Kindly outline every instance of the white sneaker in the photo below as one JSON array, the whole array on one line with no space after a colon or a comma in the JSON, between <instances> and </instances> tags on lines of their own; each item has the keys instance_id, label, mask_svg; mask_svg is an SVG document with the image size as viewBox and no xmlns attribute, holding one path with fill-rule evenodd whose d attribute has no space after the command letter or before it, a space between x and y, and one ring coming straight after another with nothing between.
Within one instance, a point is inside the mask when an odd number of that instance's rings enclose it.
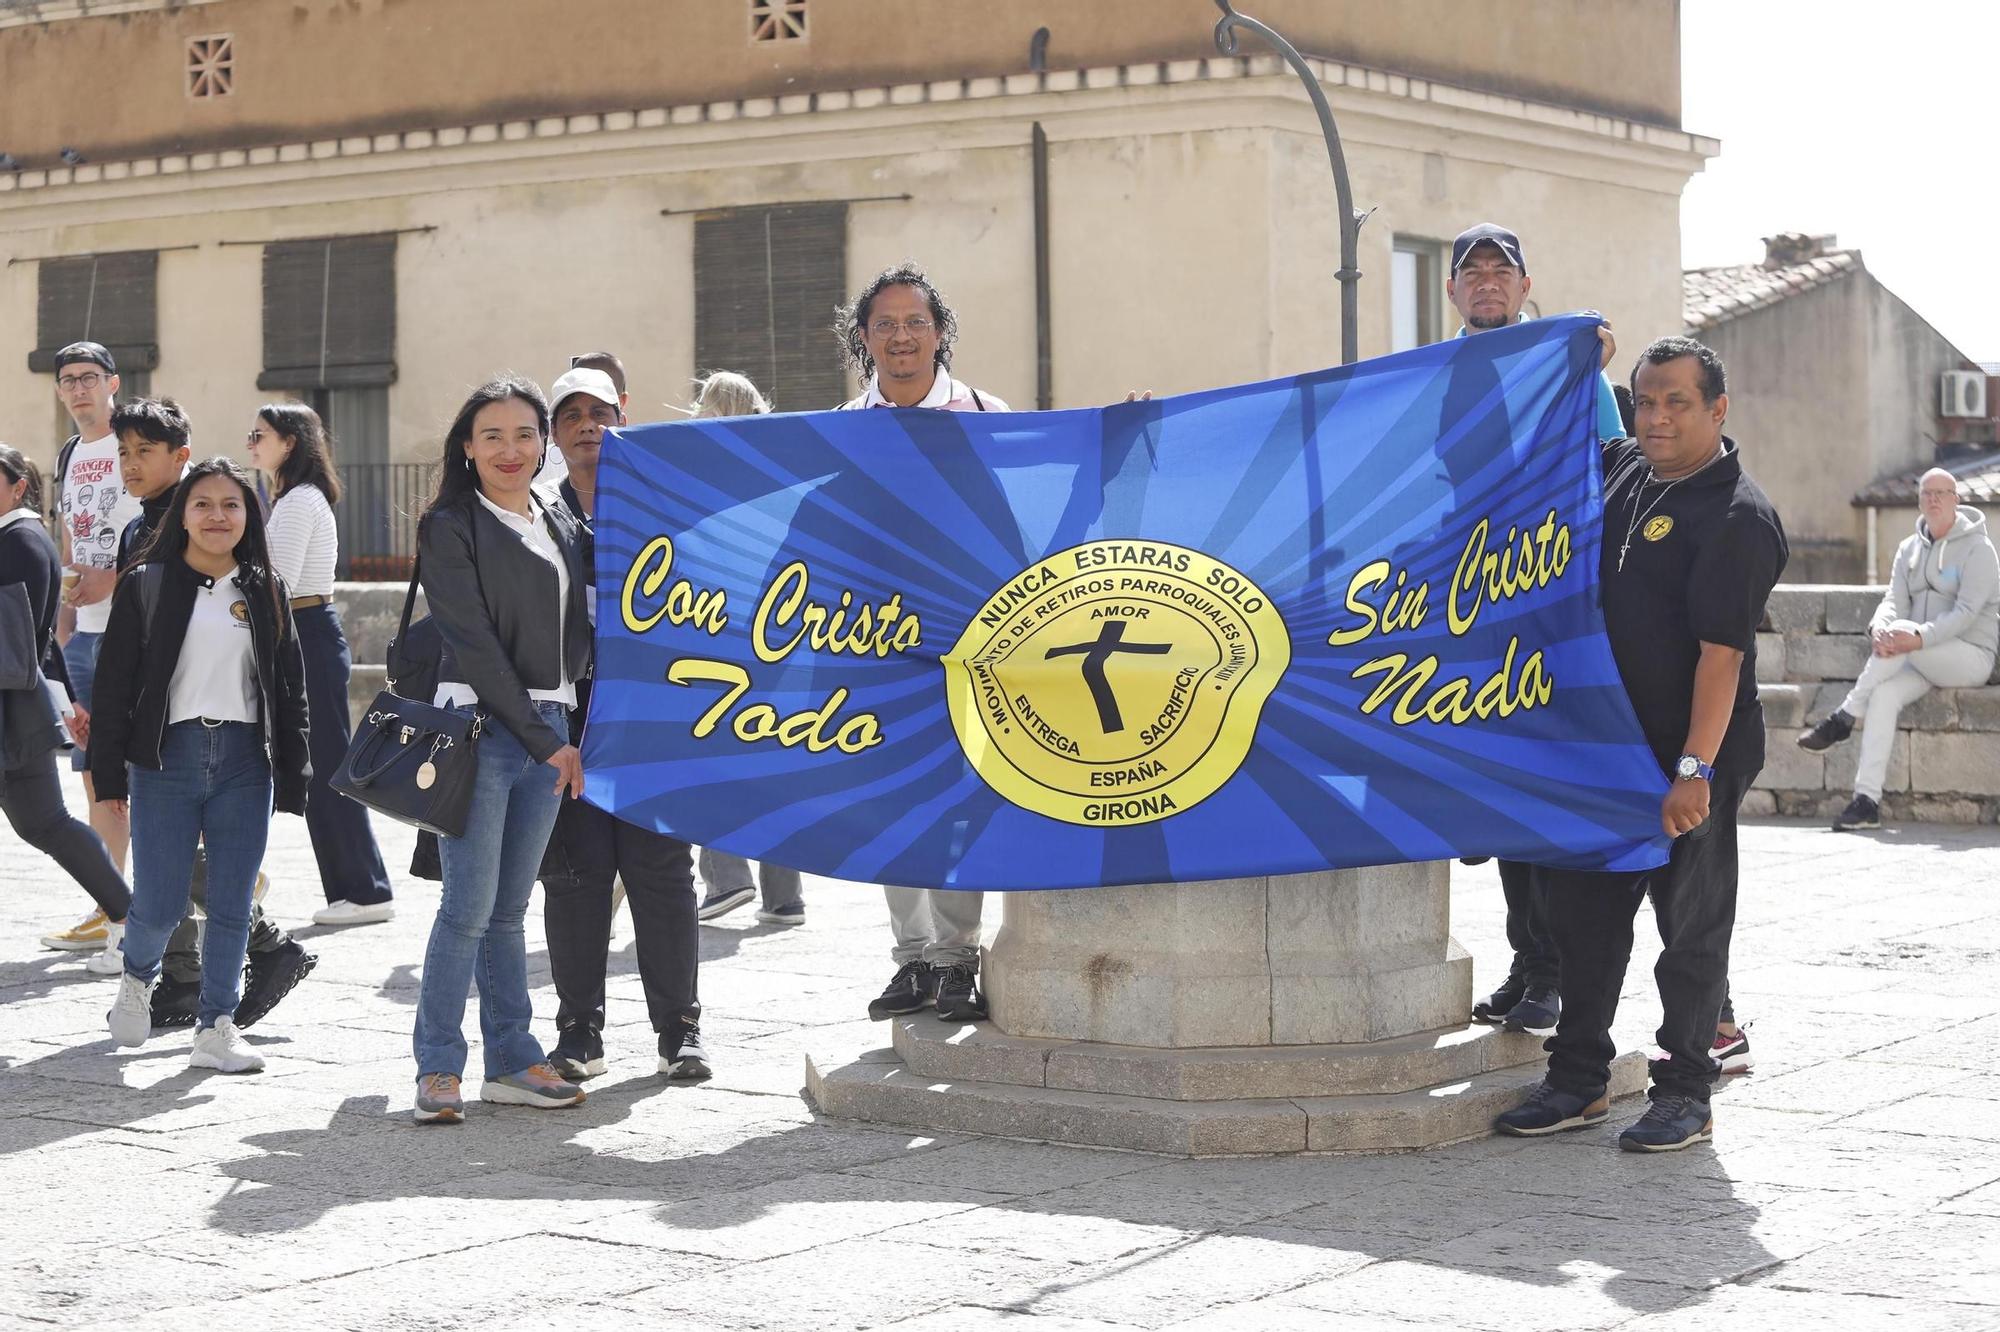
<instances>
[{"instance_id":1,"label":"white sneaker","mask_svg":"<svg viewBox=\"0 0 2000 1332\"><path fill-rule=\"evenodd\" d=\"M225 1016L217 1019L214 1026L197 1032L194 1038L189 1063L189 1067L213 1069L228 1073L260 1072L265 1066L265 1059L244 1040L232 1018Z\"/></svg>"},{"instance_id":2,"label":"white sneaker","mask_svg":"<svg viewBox=\"0 0 2000 1332\"><path fill-rule=\"evenodd\" d=\"M85 961L85 971L100 975L118 975L124 971L124 958L122 952L122 942L125 931L125 924L107 922L107 940L103 951L88 955Z\"/></svg>"},{"instance_id":3,"label":"white sneaker","mask_svg":"<svg viewBox=\"0 0 2000 1332\"><path fill-rule=\"evenodd\" d=\"M141 981L127 972L123 974L114 1004L107 1014L107 1026L115 1046L134 1047L141 1045L152 1031L150 998L157 981Z\"/></svg>"},{"instance_id":4,"label":"white sneaker","mask_svg":"<svg viewBox=\"0 0 2000 1332\"><path fill-rule=\"evenodd\" d=\"M329 926L345 926L384 922L393 919L395 914L393 902L362 904L341 899L332 902L312 915L314 925Z\"/></svg>"}]
</instances>

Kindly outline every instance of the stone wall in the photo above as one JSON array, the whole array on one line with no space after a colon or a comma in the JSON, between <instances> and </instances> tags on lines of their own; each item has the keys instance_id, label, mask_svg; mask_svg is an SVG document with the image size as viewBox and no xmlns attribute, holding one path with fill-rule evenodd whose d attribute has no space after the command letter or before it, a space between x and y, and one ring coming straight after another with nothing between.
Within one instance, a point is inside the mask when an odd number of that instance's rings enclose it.
<instances>
[{"instance_id":1,"label":"stone wall","mask_svg":"<svg viewBox=\"0 0 2000 1332\"><path fill-rule=\"evenodd\" d=\"M1851 799L1860 735L1819 755L1803 751L1794 743L1800 730L1838 706L1869 655L1867 628L1884 588L1829 585L1781 585L1772 592L1758 646L1758 680L1768 726L1766 764L1744 812L1831 819ZM1960 823L2000 823L2000 666L1985 688L1934 690L1901 711L1881 802L1887 819Z\"/></svg>"}]
</instances>

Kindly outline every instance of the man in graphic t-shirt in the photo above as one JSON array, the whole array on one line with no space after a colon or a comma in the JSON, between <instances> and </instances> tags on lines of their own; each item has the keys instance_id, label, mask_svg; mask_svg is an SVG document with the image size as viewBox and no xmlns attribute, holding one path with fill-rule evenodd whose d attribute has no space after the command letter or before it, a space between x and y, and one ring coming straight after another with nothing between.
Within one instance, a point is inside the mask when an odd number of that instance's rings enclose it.
<instances>
[{"instance_id":1,"label":"man in graphic t-shirt","mask_svg":"<svg viewBox=\"0 0 2000 1332\"><path fill-rule=\"evenodd\" d=\"M58 613L57 636L61 644L85 740L98 650L108 619L120 534L140 512L140 501L126 493L120 480L116 438L109 423L119 381L113 356L102 344L85 341L70 344L59 351L55 360L57 399L70 416L77 433L62 448L55 473L59 552L64 569L62 605ZM73 753L73 767L82 774L91 825L123 873L129 832L124 818L96 801L83 747ZM101 910L71 928L43 938L44 946L64 951L91 952L105 948L108 924Z\"/></svg>"}]
</instances>

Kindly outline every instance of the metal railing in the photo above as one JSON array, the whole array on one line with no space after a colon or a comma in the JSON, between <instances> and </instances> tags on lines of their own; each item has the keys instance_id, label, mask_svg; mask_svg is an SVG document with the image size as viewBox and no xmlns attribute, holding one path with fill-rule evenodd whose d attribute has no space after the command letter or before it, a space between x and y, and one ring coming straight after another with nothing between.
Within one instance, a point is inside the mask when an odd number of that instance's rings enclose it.
<instances>
[{"instance_id":1,"label":"metal railing","mask_svg":"<svg viewBox=\"0 0 2000 1332\"><path fill-rule=\"evenodd\" d=\"M432 491L435 463L349 463L339 470L344 495L335 510L341 544L337 576L344 580L371 581L407 580L415 557L417 520Z\"/></svg>"}]
</instances>

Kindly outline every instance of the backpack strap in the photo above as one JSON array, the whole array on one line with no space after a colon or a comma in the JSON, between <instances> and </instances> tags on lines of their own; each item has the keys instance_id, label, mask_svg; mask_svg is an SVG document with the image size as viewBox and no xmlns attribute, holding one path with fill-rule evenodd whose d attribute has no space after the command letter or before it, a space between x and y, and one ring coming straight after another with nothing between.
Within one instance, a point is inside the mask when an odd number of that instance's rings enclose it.
<instances>
[{"instance_id":1,"label":"backpack strap","mask_svg":"<svg viewBox=\"0 0 2000 1332\"><path fill-rule=\"evenodd\" d=\"M975 388L966 385L975 403L976 409L982 413L988 410L985 405L983 400Z\"/></svg>"},{"instance_id":2,"label":"backpack strap","mask_svg":"<svg viewBox=\"0 0 2000 1332\"><path fill-rule=\"evenodd\" d=\"M59 451L54 468L53 503L56 512L60 513L66 478L68 465L80 441L80 434L72 434Z\"/></svg>"}]
</instances>

